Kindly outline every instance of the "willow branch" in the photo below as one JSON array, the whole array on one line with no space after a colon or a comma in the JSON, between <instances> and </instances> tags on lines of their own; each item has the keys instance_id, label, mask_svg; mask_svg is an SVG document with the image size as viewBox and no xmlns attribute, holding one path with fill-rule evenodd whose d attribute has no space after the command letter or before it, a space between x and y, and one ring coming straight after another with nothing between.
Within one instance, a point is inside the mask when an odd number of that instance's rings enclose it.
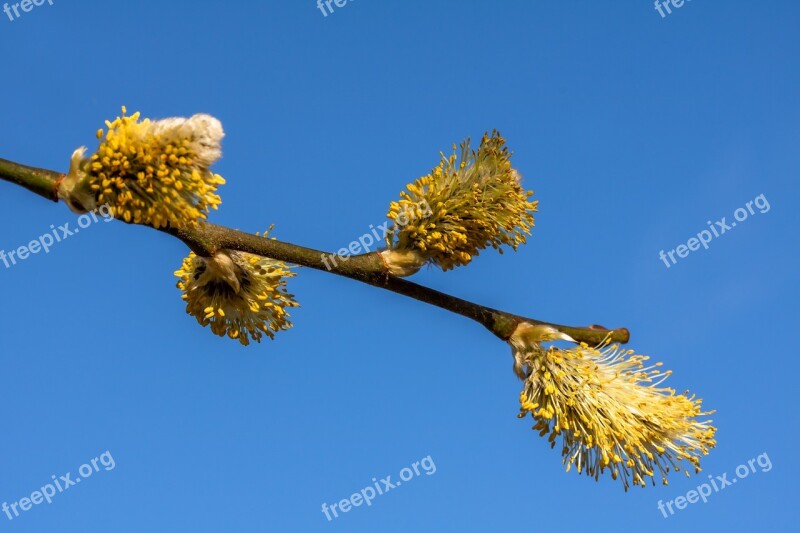
<instances>
[{"instance_id":1,"label":"willow branch","mask_svg":"<svg viewBox=\"0 0 800 533\"><path fill-rule=\"evenodd\" d=\"M273 239L268 239L229 228L201 221L194 226L181 229L166 228L160 230L180 239L199 256L210 256L222 249L242 251L339 275L416 299L477 321L502 340L508 339L519 323L524 322L539 325L548 325L580 342L595 345L606 339L622 343L629 341L629 331L625 328L609 330L600 326L576 327L555 324L517 315L491 308L452 296L389 274L379 254L375 252L343 258L339 256ZM54 171L26 166L0 158L0 179L19 185L51 201L59 201L54 192L57 182L64 175ZM335 261L322 261L326 257L335 258Z\"/></svg>"},{"instance_id":2,"label":"willow branch","mask_svg":"<svg viewBox=\"0 0 800 533\"><path fill-rule=\"evenodd\" d=\"M27 166L0 158L0 178L6 180L26 188L35 193L51 201L58 202L57 196L55 192L55 187L58 180L63 174L43 169Z\"/></svg>"}]
</instances>

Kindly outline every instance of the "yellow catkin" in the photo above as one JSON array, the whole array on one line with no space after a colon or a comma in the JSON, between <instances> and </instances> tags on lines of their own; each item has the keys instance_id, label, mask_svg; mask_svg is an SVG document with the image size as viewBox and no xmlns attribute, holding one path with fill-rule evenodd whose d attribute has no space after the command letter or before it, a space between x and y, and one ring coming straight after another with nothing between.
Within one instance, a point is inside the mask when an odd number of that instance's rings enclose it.
<instances>
[{"instance_id":1,"label":"yellow catkin","mask_svg":"<svg viewBox=\"0 0 800 533\"><path fill-rule=\"evenodd\" d=\"M595 349L583 344L570 349L546 348L531 343L524 351L527 376L520 398L520 418L530 414L535 422L533 429L555 446L557 438L568 470L572 468L596 479L607 471L613 479L620 479L626 491L631 484L645 486L645 478L649 477L654 485L656 477L665 484L668 471L681 471L684 460L696 471L700 471L699 459L715 446L715 429L710 420L700 420L714 411L702 411L700 399L659 386L670 373L660 370L660 364L645 366L647 358L615 345L606 345Z\"/></svg>"},{"instance_id":2,"label":"yellow catkin","mask_svg":"<svg viewBox=\"0 0 800 533\"><path fill-rule=\"evenodd\" d=\"M77 152L80 159L70 172L79 174L71 178L81 181L77 190L92 191L94 205L108 205L112 215L127 222L149 225L158 228L167 226L181 228L205 218L210 209L217 209L222 200L216 193L218 187L226 181L208 168L220 155L220 141L223 135L219 121L207 115L196 115L187 119L175 118L158 121L141 120L138 112L128 116L123 106L121 116L112 121L106 121L106 130L101 129L96 133L100 143L96 152L87 158L82 158L82 151Z\"/></svg>"},{"instance_id":3,"label":"yellow catkin","mask_svg":"<svg viewBox=\"0 0 800 533\"><path fill-rule=\"evenodd\" d=\"M519 175L512 167L509 152L502 137L496 132L484 135L477 150L470 150L469 139L461 145L460 158L456 151L449 157L442 156L441 162L428 174L411 183L400 194L400 201L391 202L387 216L394 223L387 237L389 251L417 251L422 261L437 265L445 271L468 263L483 249L490 246L502 252L501 246L506 245L516 250L519 245L525 243L533 225L537 202L528 200L533 193L522 188Z\"/></svg>"},{"instance_id":4,"label":"yellow catkin","mask_svg":"<svg viewBox=\"0 0 800 533\"><path fill-rule=\"evenodd\" d=\"M187 313L193 315L202 326L209 326L214 334L237 340L243 345L248 345L251 340L260 342L264 334L273 339L275 333L292 327L286 308L299 306L293 296L286 291L286 279L295 275L285 263L244 252L222 250L212 258L199 257L192 252L184 259L181 268L174 273L179 279L177 286L183 293Z\"/></svg>"}]
</instances>

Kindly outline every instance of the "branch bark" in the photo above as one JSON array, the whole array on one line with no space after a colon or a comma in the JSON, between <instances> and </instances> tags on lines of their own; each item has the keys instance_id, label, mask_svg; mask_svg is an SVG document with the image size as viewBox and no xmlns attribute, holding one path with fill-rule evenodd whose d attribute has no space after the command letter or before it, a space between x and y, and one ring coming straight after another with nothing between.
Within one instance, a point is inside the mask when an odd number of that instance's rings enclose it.
<instances>
[{"instance_id":1,"label":"branch bark","mask_svg":"<svg viewBox=\"0 0 800 533\"><path fill-rule=\"evenodd\" d=\"M507 340L521 321L537 325L548 325L580 342L596 345L608 338L613 342L627 343L630 335L626 327L609 330L600 326L576 327L556 324L517 315L491 308L452 296L389 274L379 254L375 252L353 256L343 260L335 255L269 238L265 238L199 220L194 227L177 230L169 228L159 230L180 239L198 255L209 256L222 249L242 251L335 274L413 298L475 320L501 339ZM0 179L19 185L51 201L58 202L55 190L58 181L64 175L50 170L27 166L0 158ZM323 262L325 256L336 257L336 261Z\"/></svg>"}]
</instances>

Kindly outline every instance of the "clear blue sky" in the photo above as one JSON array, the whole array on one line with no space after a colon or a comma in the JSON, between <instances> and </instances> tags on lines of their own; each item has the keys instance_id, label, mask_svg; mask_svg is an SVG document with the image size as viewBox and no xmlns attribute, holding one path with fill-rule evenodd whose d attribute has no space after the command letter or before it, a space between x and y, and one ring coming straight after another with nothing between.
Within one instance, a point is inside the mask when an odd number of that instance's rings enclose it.
<instances>
[{"instance_id":1,"label":"clear blue sky","mask_svg":"<svg viewBox=\"0 0 800 533\"><path fill-rule=\"evenodd\" d=\"M0 513L0 531L507 531L564 529L614 531L790 531L798 519L796 438L798 297L798 184L800 132L800 8L796 2L689 1L662 19L650 1L502 2L415 2L356 0L324 17L312 0L255 2L53 1L11 20L0 12L0 157L64 171L76 146L97 147L94 132L123 105L153 118L207 112L220 118L227 132L217 170L228 179L214 222L254 232L275 224L278 238L322 249L339 249L384 220L387 205L407 182L427 172L452 143L497 127L508 140L517 167L541 204L532 239L517 254L484 253L465 269L421 272L414 280L495 307L555 322L630 327L633 347L672 368L671 386L696 392L715 413L718 447L704 461L703 474L625 493L617 482L564 473L559 454L516 417L520 384L512 372L510 349L475 323L409 299L305 268L289 284L302 306L293 312L295 328L248 350L201 327L185 311L173 276L187 250L180 242L144 228L101 222L9 269L0 263L0 397L3 407L0 453L0 502L14 502L108 450L115 463L10 521ZM67 209L0 182L0 248L8 251L76 218ZM430 455L437 468L328 523L320 505L333 503ZM773 465L665 519L656 504L681 495L765 452ZM657 255L686 241L763 193L770 206L668 268Z\"/></svg>"}]
</instances>

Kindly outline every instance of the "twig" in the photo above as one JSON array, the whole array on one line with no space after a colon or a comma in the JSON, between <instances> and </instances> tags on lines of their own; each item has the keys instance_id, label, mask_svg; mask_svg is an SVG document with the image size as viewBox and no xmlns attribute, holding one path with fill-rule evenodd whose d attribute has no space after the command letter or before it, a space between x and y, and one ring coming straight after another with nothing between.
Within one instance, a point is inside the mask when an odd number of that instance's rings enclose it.
<instances>
[{"instance_id":1,"label":"twig","mask_svg":"<svg viewBox=\"0 0 800 533\"><path fill-rule=\"evenodd\" d=\"M326 264L322 257L334 255L273 239L268 239L229 228L199 221L195 226L179 230L168 228L160 230L180 239L198 255L209 256L222 249L242 251L339 275L416 299L475 320L501 339L507 340L519 323L526 322L537 325L548 325L580 342L596 345L607 339L613 342L626 343L629 339L629 331L625 328L610 330L599 326L575 327L560 325L520 316L487 307L452 296L389 274L378 253L361 254ZM0 179L19 185L51 201L59 201L54 191L63 174L50 170L31 167L0 158Z\"/></svg>"}]
</instances>

